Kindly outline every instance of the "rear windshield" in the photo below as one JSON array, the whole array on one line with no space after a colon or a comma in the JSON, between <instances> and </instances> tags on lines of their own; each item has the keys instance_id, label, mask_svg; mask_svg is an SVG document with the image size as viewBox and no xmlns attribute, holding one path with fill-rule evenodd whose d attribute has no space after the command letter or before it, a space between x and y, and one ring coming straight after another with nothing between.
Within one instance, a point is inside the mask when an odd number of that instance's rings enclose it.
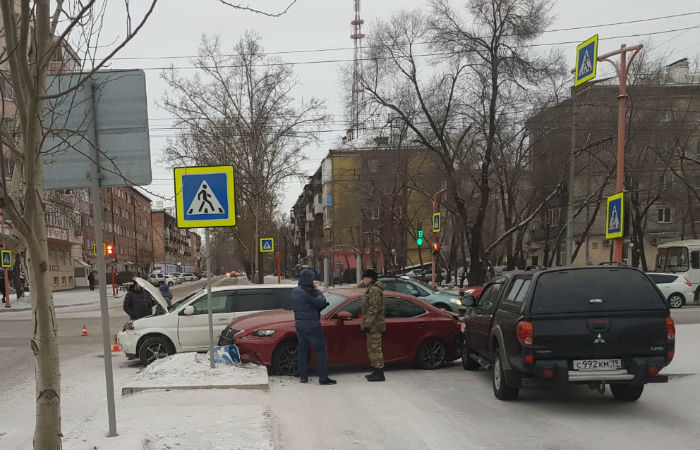
<instances>
[{"instance_id":1,"label":"rear windshield","mask_svg":"<svg viewBox=\"0 0 700 450\"><path fill-rule=\"evenodd\" d=\"M657 284L663 284L675 282L675 281L678 277L674 275L649 274L649 277Z\"/></svg>"},{"instance_id":2,"label":"rear windshield","mask_svg":"<svg viewBox=\"0 0 700 450\"><path fill-rule=\"evenodd\" d=\"M663 299L648 278L642 273L633 269L601 268L593 269L560 271L542 274L538 279L535 288L531 312L536 313L569 312L589 312L644 309L666 309Z\"/></svg>"}]
</instances>

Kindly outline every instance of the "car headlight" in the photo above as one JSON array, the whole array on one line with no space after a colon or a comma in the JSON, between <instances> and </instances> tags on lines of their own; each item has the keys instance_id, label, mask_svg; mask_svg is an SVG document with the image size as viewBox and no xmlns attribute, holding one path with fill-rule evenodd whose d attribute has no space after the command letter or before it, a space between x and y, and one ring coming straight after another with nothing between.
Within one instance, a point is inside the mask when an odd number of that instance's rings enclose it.
<instances>
[{"instance_id":1,"label":"car headlight","mask_svg":"<svg viewBox=\"0 0 700 450\"><path fill-rule=\"evenodd\" d=\"M471 288L473 289L468 289L464 292L467 294L473 294L474 291L475 293L475 289Z\"/></svg>"},{"instance_id":2,"label":"car headlight","mask_svg":"<svg viewBox=\"0 0 700 450\"><path fill-rule=\"evenodd\" d=\"M134 321L130 321L124 324L123 331L132 330L134 329L133 322Z\"/></svg>"},{"instance_id":3,"label":"car headlight","mask_svg":"<svg viewBox=\"0 0 700 450\"><path fill-rule=\"evenodd\" d=\"M457 298L452 298L451 297L450 302L459 306L462 306L462 300Z\"/></svg>"},{"instance_id":4,"label":"car headlight","mask_svg":"<svg viewBox=\"0 0 700 450\"><path fill-rule=\"evenodd\" d=\"M257 330L250 334L260 337L272 336L277 331L273 329L260 329L262 330Z\"/></svg>"}]
</instances>

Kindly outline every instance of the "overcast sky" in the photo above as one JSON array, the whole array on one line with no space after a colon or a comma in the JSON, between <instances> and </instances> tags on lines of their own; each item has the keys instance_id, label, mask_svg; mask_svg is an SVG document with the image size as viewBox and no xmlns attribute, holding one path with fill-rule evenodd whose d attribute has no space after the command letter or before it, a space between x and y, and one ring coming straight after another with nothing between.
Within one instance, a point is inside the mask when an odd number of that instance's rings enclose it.
<instances>
[{"instance_id":1,"label":"overcast sky","mask_svg":"<svg viewBox=\"0 0 700 450\"><path fill-rule=\"evenodd\" d=\"M284 61L297 63L294 68L301 84L294 96L299 99L313 96L325 100L328 112L335 118L321 135L321 144L308 149L302 169L311 175L331 146L339 140L344 127L343 94L350 86L340 86L339 77L341 62L309 63L321 60L348 60L352 59L351 22L353 15L353 0L300 0L283 17L271 18L232 9L221 4L216 0L161 0L151 18L137 37L123 50L112 64L112 68L141 68L146 70L149 105L153 183L146 189L165 198L152 197L154 201L164 200L166 206L173 206L172 169L162 162L162 150L167 138L175 133L168 113L156 105L163 95L165 85L160 79L161 68L172 64L177 67L191 67L190 57L196 54L202 35L219 35L229 48L241 37L245 30L252 30L261 35L266 52L310 50L341 48L333 51L313 51L280 55ZM645 36L609 39L614 36L662 32L696 26L700 23L700 14L688 16L576 30L546 32L539 41L543 43L582 41L596 33L600 35L599 53L617 49L622 42L631 45L644 41L653 44L655 51L673 61L683 57L696 58L700 49L700 30L696 29ZM557 18L550 30L654 18L700 11L698 0L659 1L655 0L561 0L553 6ZM423 0L362 1L362 16L365 21L365 31L376 20L389 18L396 10L426 7ZM300 193L303 183L290 181L286 184L280 210L287 213ZM272 11L283 9L287 0L249 0L249 6ZM124 25L112 20L106 25L105 36L124 35ZM563 44L562 48L574 66L575 44ZM599 66L599 75L611 72L608 63ZM454 7L463 2L452 1Z\"/></svg>"}]
</instances>

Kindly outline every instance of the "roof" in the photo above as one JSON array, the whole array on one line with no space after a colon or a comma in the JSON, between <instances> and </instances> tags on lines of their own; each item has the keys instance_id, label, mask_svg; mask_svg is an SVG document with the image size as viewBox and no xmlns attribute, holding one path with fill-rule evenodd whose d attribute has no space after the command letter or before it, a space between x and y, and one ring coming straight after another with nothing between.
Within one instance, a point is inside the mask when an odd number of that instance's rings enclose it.
<instances>
[{"instance_id":1,"label":"roof","mask_svg":"<svg viewBox=\"0 0 700 450\"><path fill-rule=\"evenodd\" d=\"M265 288L266 289L274 289L293 288L297 285L287 284L261 285L257 284L255 285L236 285L216 286L212 286L212 292L218 292L232 290L245 290ZM202 289L205 290L205 288Z\"/></svg>"}]
</instances>

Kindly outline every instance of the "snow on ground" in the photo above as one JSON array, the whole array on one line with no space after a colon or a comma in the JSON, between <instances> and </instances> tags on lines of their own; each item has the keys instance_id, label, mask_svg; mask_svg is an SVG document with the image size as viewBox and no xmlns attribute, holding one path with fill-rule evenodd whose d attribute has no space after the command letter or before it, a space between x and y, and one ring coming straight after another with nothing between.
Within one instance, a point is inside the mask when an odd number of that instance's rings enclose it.
<instances>
[{"instance_id":1,"label":"snow on ground","mask_svg":"<svg viewBox=\"0 0 700 450\"><path fill-rule=\"evenodd\" d=\"M268 376L266 367L253 364L245 364L239 367L220 364L211 369L208 354L192 353L179 353L163 359L157 360L138 373L134 379L133 383L129 383L130 387L156 386L161 387L186 386L256 386L268 384Z\"/></svg>"},{"instance_id":2,"label":"snow on ground","mask_svg":"<svg viewBox=\"0 0 700 450\"><path fill-rule=\"evenodd\" d=\"M88 289L75 289L77 290L59 291L53 293L54 301L54 305L57 307L73 306L99 303L99 294L98 290L92 291ZM10 294L11 308L0 308L0 312L16 310L23 310L31 308L31 294L27 291L22 298L17 299L15 294ZM107 298L113 299L110 291Z\"/></svg>"}]
</instances>

